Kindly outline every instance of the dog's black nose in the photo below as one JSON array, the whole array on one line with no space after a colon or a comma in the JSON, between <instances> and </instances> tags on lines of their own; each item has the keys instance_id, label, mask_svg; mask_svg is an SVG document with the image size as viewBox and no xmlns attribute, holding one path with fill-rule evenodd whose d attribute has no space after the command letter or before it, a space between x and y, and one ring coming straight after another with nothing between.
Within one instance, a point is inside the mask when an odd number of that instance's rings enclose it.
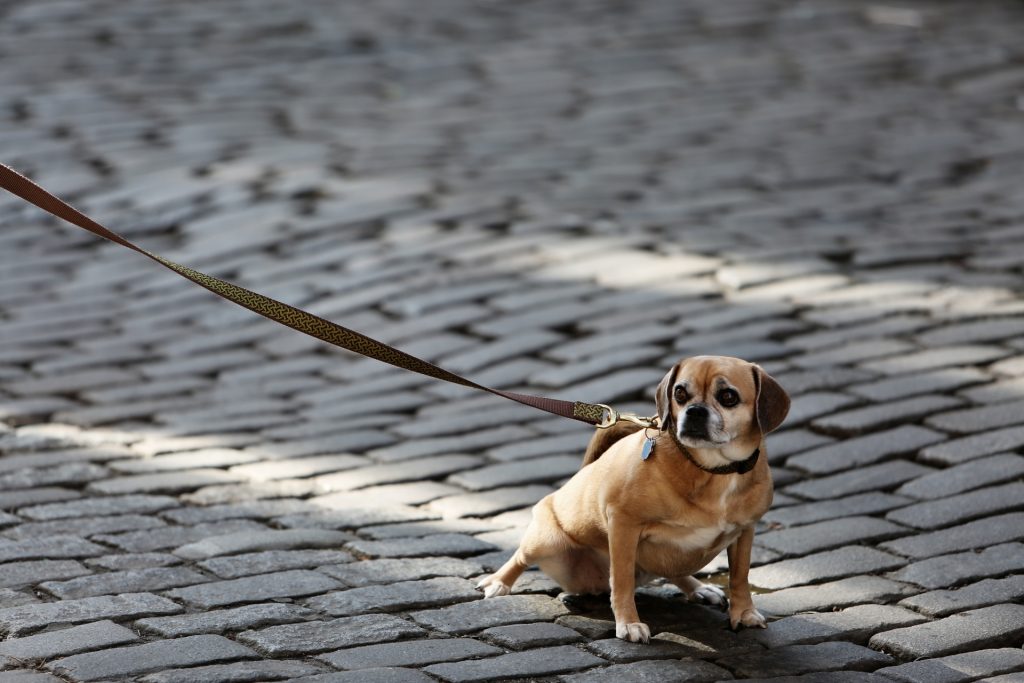
<instances>
[{"instance_id":1,"label":"dog's black nose","mask_svg":"<svg viewBox=\"0 0 1024 683\"><path fill-rule=\"evenodd\" d=\"M707 407L699 404L695 404L688 407L685 412L686 418L699 421L706 421L709 415Z\"/></svg>"}]
</instances>

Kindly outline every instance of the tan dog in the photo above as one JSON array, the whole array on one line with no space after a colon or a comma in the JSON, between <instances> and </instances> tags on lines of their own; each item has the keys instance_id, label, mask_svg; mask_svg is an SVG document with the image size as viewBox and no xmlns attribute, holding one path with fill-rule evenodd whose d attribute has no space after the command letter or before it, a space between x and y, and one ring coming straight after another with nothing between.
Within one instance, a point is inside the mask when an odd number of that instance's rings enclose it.
<instances>
[{"instance_id":1,"label":"tan dog","mask_svg":"<svg viewBox=\"0 0 1024 683\"><path fill-rule=\"evenodd\" d=\"M724 605L724 593L716 587L705 585L692 576L727 547L729 563L730 623L735 630L739 625L765 627L765 618L754 608L747 579L755 524L771 504L773 490L763 436L779 426L789 411L789 397L761 367L736 358L703 356L683 360L671 369L658 386L656 398L660 429L647 429L623 422L594 435L581 468L563 487L541 500L533 509L533 518L516 553L501 569L478 583L488 597L506 595L526 567L536 564L569 594L610 592L618 637L636 642L649 640L650 628L639 620L634 595L636 583L661 575L677 585L689 598ZM648 459L641 458L649 446Z\"/></svg>"}]
</instances>

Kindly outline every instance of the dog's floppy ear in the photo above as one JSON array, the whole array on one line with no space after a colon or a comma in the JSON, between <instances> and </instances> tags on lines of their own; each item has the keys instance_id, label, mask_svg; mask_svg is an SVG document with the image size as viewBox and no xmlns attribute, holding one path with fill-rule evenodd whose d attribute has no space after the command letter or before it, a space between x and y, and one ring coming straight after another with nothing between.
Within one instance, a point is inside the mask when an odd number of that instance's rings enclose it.
<instances>
[{"instance_id":1,"label":"dog's floppy ear","mask_svg":"<svg viewBox=\"0 0 1024 683\"><path fill-rule=\"evenodd\" d=\"M756 408L755 415L762 434L768 434L780 426L788 414L790 407L790 398L774 378L758 366L754 364L753 369L755 385L757 389Z\"/></svg>"},{"instance_id":2,"label":"dog's floppy ear","mask_svg":"<svg viewBox=\"0 0 1024 683\"><path fill-rule=\"evenodd\" d=\"M671 368L658 385L656 392L656 401L657 413L659 420L659 427L665 430L670 413L671 399L671 394L675 378L682 362L676 364Z\"/></svg>"}]
</instances>

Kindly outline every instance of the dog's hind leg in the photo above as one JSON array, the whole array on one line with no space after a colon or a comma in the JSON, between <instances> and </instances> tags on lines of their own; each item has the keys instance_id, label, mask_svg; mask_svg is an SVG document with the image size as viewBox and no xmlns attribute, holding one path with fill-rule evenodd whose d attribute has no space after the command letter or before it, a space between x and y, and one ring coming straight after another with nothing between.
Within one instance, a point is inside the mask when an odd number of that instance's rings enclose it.
<instances>
[{"instance_id":1,"label":"dog's hind leg","mask_svg":"<svg viewBox=\"0 0 1024 683\"><path fill-rule=\"evenodd\" d=\"M566 552L568 539L554 520L549 496L541 501L534 507L531 521L518 548L511 558L497 571L479 581L476 586L483 589L485 598L501 596L509 594L515 582L529 566Z\"/></svg>"},{"instance_id":2,"label":"dog's hind leg","mask_svg":"<svg viewBox=\"0 0 1024 683\"><path fill-rule=\"evenodd\" d=\"M694 577L687 575L685 576L672 578L671 581L683 591L689 602L702 602L713 605L724 606L726 603L726 597L724 591L718 587L713 585L703 583Z\"/></svg>"}]
</instances>

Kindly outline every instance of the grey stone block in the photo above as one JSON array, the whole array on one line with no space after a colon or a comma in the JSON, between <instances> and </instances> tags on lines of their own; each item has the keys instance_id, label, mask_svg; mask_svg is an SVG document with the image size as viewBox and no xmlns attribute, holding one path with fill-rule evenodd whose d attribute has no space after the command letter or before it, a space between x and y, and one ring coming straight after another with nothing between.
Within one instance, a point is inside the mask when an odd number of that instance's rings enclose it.
<instances>
[{"instance_id":1,"label":"grey stone block","mask_svg":"<svg viewBox=\"0 0 1024 683\"><path fill-rule=\"evenodd\" d=\"M844 548L818 553L795 559L786 560L752 568L749 574L751 584L762 588L775 589L826 581L858 574L869 574L898 568L904 565L907 561L893 555L870 548L859 546L849 546Z\"/></svg>"},{"instance_id":2,"label":"grey stone block","mask_svg":"<svg viewBox=\"0 0 1024 683\"><path fill-rule=\"evenodd\" d=\"M618 683L628 681L632 683L706 683L730 679L731 675L728 671L711 663L692 659L657 660L615 665L574 674L563 675L558 679L564 683Z\"/></svg>"},{"instance_id":3,"label":"grey stone block","mask_svg":"<svg viewBox=\"0 0 1024 683\"><path fill-rule=\"evenodd\" d=\"M877 404L843 411L815 419L812 423L813 427L832 433L859 434L881 428L913 421L941 410L948 410L962 405L963 401L954 397L927 395L908 399Z\"/></svg>"},{"instance_id":4,"label":"grey stone block","mask_svg":"<svg viewBox=\"0 0 1024 683\"><path fill-rule=\"evenodd\" d=\"M950 440L924 448L919 455L924 462L932 462L944 465L955 465L988 455L1009 451L1014 451L1024 444L1024 426L1013 426L984 432Z\"/></svg>"},{"instance_id":5,"label":"grey stone block","mask_svg":"<svg viewBox=\"0 0 1024 683\"><path fill-rule=\"evenodd\" d=\"M795 467L817 474L831 473L874 463L896 454L913 452L924 446L945 440L946 436L938 432L913 425L906 425L900 427L859 437L845 439L837 443L827 445L790 457L786 462L787 467Z\"/></svg>"},{"instance_id":6,"label":"grey stone block","mask_svg":"<svg viewBox=\"0 0 1024 683\"><path fill-rule=\"evenodd\" d=\"M955 433L974 433L1021 423L1024 410L1024 401L1017 400L941 413L930 417L925 420L926 424L935 428Z\"/></svg>"},{"instance_id":7,"label":"grey stone block","mask_svg":"<svg viewBox=\"0 0 1024 683\"><path fill-rule=\"evenodd\" d=\"M322 669L307 663L296 660L266 660L262 661L240 661L227 664L217 664L179 669L171 669L143 676L138 680L142 683L255 683L264 681L291 680L319 673Z\"/></svg>"},{"instance_id":8,"label":"grey stone block","mask_svg":"<svg viewBox=\"0 0 1024 683\"><path fill-rule=\"evenodd\" d=\"M543 596L533 595L511 595L498 598L475 601L438 609L414 612L410 615L413 620L427 627L454 634L463 634L500 625L541 621L551 621L560 616L567 614L568 610L560 601Z\"/></svg>"},{"instance_id":9,"label":"grey stone block","mask_svg":"<svg viewBox=\"0 0 1024 683\"><path fill-rule=\"evenodd\" d=\"M135 675L164 669L257 657L256 653L240 644L218 635L199 635L184 638L159 641L135 646L116 648L90 653L74 655L53 661L45 666L54 673L82 681L100 680Z\"/></svg>"},{"instance_id":10,"label":"grey stone block","mask_svg":"<svg viewBox=\"0 0 1024 683\"><path fill-rule=\"evenodd\" d=\"M871 671L881 666L892 663L892 658L886 655L858 645L839 641L807 645L793 645L760 652L744 653L729 657L728 666L738 678L750 678L794 675L812 672L857 670L862 671Z\"/></svg>"},{"instance_id":11,"label":"grey stone block","mask_svg":"<svg viewBox=\"0 0 1024 683\"><path fill-rule=\"evenodd\" d=\"M336 668L350 670L384 667L396 667L423 666L434 663L493 656L503 654L502 650L482 642L466 638L441 638L371 645L341 650L317 657Z\"/></svg>"},{"instance_id":12,"label":"grey stone block","mask_svg":"<svg viewBox=\"0 0 1024 683\"><path fill-rule=\"evenodd\" d=\"M1024 456L1008 453L1004 453L981 458L931 473L903 484L895 493L921 499L935 499L965 492L983 486L1016 479L1024 475Z\"/></svg>"},{"instance_id":13,"label":"grey stone block","mask_svg":"<svg viewBox=\"0 0 1024 683\"><path fill-rule=\"evenodd\" d=\"M416 559L388 559L366 560L349 564L319 567L319 571L337 579L348 586L356 587L425 579L437 576L453 576L465 578L483 573L483 567L471 561L447 557L425 557Z\"/></svg>"},{"instance_id":14,"label":"grey stone block","mask_svg":"<svg viewBox=\"0 0 1024 683\"><path fill-rule=\"evenodd\" d=\"M98 567L114 571L128 570L175 565L182 562L181 558L165 553L139 553L137 554L126 554L106 555L85 560L86 564L92 567Z\"/></svg>"},{"instance_id":15,"label":"grey stone block","mask_svg":"<svg viewBox=\"0 0 1024 683\"><path fill-rule=\"evenodd\" d=\"M458 472L449 477L449 481L472 491L478 491L512 485L551 481L571 476L580 468L581 459L580 455L566 455L543 457L526 461L518 461L488 466L473 470Z\"/></svg>"},{"instance_id":16,"label":"grey stone block","mask_svg":"<svg viewBox=\"0 0 1024 683\"><path fill-rule=\"evenodd\" d=\"M893 680L908 683L960 683L1016 670L1024 667L1024 652L1017 648L1000 648L983 650L912 662L896 666L879 669L875 673Z\"/></svg>"},{"instance_id":17,"label":"grey stone block","mask_svg":"<svg viewBox=\"0 0 1024 683\"><path fill-rule=\"evenodd\" d=\"M418 626L398 617L390 615L364 615L325 621L317 621L273 626L259 630L246 631L238 635L238 640L254 647L269 656L276 657L323 652L362 645L387 642L422 636L426 633Z\"/></svg>"},{"instance_id":18,"label":"grey stone block","mask_svg":"<svg viewBox=\"0 0 1024 683\"><path fill-rule=\"evenodd\" d=\"M365 669L348 672L342 672L319 674L295 679L295 683L433 683L434 679L417 670L394 667L383 667L385 668Z\"/></svg>"},{"instance_id":19,"label":"grey stone block","mask_svg":"<svg viewBox=\"0 0 1024 683\"><path fill-rule=\"evenodd\" d=\"M893 551L914 558L924 558L957 551L987 547L1024 538L1024 513L1018 512L990 517L934 532L901 538L879 544L880 549Z\"/></svg>"},{"instance_id":20,"label":"grey stone block","mask_svg":"<svg viewBox=\"0 0 1024 683\"><path fill-rule=\"evenodd\" d=\"M172 548L213 536L244 531L263 531L266 527L254 521L248 520L228 520L228 521L190 526L170 526L147 530L95 536L96 540L133 553L144 553Z\"/></svg>"},{"instance_id":21,"label":"grey stone block","mask_svg":"<svg viewBox=\"0 0 1024 683\"><path fill-rule=\"evenodd\" d=\"M348 534L334 531L317 529L290 529L284 530L246 531L212 537L182 546L173 551L175 555L190 560L199 560L224 555L263 550L286 550L298 548L321 548L340 547L351 538Z\"/></svg>"},{"instance_id":22,"label":"grey stone block","mask_svg":"<svg viewBox=\"0 0 1024 683\"><path fill-rule=\"evenodd\" d=\"M893 579L914 583L927 588L942 588L954 586L969 580L991 576L996 576L1024 570L1024 543L1007 543L983 549L979 552L970 551L933 557L909 564L890 575Z\"/></svg>"},{"instance_id":23,"label":"grey stone block","mask_svg":"<svg viewBox=\"0 0 1024 683\"><path fill-rule=\"evenodd\" d=\"M1008 351L1000 347L980 345L961 345L934 348L903 355L861 363L858 367L888 375L896 375L935 369L950 366L980 364L996 360L1009 355Z\"/></svg>"},{"instance_id":24,"label":"grey stone block","mask_svg":"<svg viewBox=\"0 0 1024 683\"><path fill-rule=\"evenodd\" d=\"M258 574L277 572L293 569L304 569L329 564L342 564L352 561L352 555L342 550L273 550L262 552L248 553L226 557L219 557L199 562L198 566L224 579L231 579Z\"/></svg>"},{"instance_id":25,"label":"grey stone block","mask_svg":"<svg viewBox=\"0 0 1024 683\"><path fill-rule=\"evenodd\" d=\"M40 603L0 609L0 628L12 637L25 635L54 624L74 624L105 619L127 619L155 614L175 614L184 610L181 606L167 599L149 593L139 593L87 598L46 603Z\"/></svg>"},{"instance_id":26,"label":"grey stone block","mask_svg":"<svg viewBox=\"0 0 1024 683\"><path fill-rule=\"evenodd\" d=\"M109 464L110 468L121 474L143 474L200 468L221 468L260 460L259 455L245 451L223 448L211 448L179 453L174 453L147 458L139 458L114 461Z\"/></svg>"},{"instance_id":27,"label":"grey stone block","mask_svg":"<svg viewBox=\"0 0 1024 683\"><path fill-rule=\"evenodd\" d=\"M919 590L906 584L875 576L856 576L845 579L819 584L782 589L755 596L755 605L763 613L779 616L785 616L808 611L823 611L865 603L878 603L885 602L911 594Z\"/></svg>"},{"instance_id":28,"label":"grey stone block","mask_svg":"<svg viewBox=\"0 0 1024 683\"><path fill-rule=\"evenodd\" d=\"M275 603L263 603L222 610L215 610L165 617L153 617L136 620L134 626L144 632L153 633L166 637L175 637L208 633L221 633L303 621L314 616L314 612L298 605Z\"/></svg>"},{"instance_id":29,"label":"grey stone block","mask_svg":"<svg viewBox=\"0 0 1024 683\"><path fill-rule=\"evenodd\" d=\"M893 653L904 658L936 657L962 651L1017 644L1024 635L1024 605L1002 604L956 614L935 621L876 634L870 641L871 647Z\"/></svg>"},{"instance_id":30,"label":"grey stone block","mask_svg":"<svg viewBox=\"0 0 1024 683\"><path fill-rule=\"evenodd\" d=\"M790 411L785 422L789 428L797 427L823 415L826 415L851 405L860 403L859 399L837 392L815 391L793 397Z\"/></svg>"},{"instance_id":31,"label":"grey stone block","mask_svg":"<svg viewBox=\"0 0 1024 683\"><path fill-rule=\"evenodd\" d=\"M379 558L402 557L420 557L441 555L452 556L466 556L479 554L494 550L496 546L473 537L461 534L439 534L415 539L399 539L380 541L352 541L346 547L359 555Z\"/></svg>"},{"instance_id":32,"label":"grey stone block","mask_svg":"<svg viewBox=\"0 0 1024 683\"><path fill-rule=\"evenodd\" d=\"M878 492L869 492L835 499L789 505L784 507L772 507L761 520L770 523L780 524L787 527L858 515L868 515L886 511L912 503L912 499L902 496ZM777 499L773 504L778 505Z\"/></svg>"},{"instance_id":33,"label":"grey stone block","mask_svg":"<svg viewBox=\"0 0 1024 683\"><path fill-rule=\"evenodd\" d=\"M541 622L529 624L517 624L490 628L481 632L480 636L503 647L518 650L541 646L547 646L578 642L584 639L579 632L572 629L558 624Z\"/></svg>"},{"instance_id":34,"label":"grey stone block","mask_svg":"<svg viewBox=\"0 0 1024 683\"><path fill-rule=\"evenodd\" d=\"M482 596L472 582L453 577L441 577L418 581L400 582L377 586L369 586L334 592L308 600L307 604L312 608L333 616L345 616L375 612L386 612L444 605L477 599Z\"/></svg>"},{"instance_id":35,"label":"grey stone block","mask_svg":"<svg viewBox=\"0 0 1024 683\"><path fill-rule=\"evenodd\" d=\"M898 603L932 617L940 617L949 615L955 612L979 608L995 604L1020 601L1024 596L1024 575L1015 575L1000 579L986 579L955 590L937 590L906 598Z\"/></svg>"},{"instance_id":36,"label":"grey stone block","mask_svg":"<svg viewBox=\"0 0 1024 683\"><path fill-rule=\"evenodd\" d=\"M107 495L157 493L177 493L191 491L206 486L240 482L244 480L242 476L216 469L201 468L177 472L133 475L111 478L89 484L87 488L91 492Z\"/></svg>"},{"instance_id":37,"label":"grey stone block","mask_svg":"<svg viewBox=\"0 0 1024 683\"><path fill-rule=\"evenodd\" d=\"M41 581L64 579L86 575L90 573L82 564L74 560L41 560L25 562L11 562L3 565L3 571L0 575L0 587L16 588L31 585Z\"/></svg>"},{"instance_id":38,"label":"grey stone block","mask_svg":"<svg viewBox=\"0 0 1024 683\"><path fill-rule=\"evenodd\" d=\"M769 648L803 644L812 644L830 640L843 640L864 644L875 632L922 623L926 618L912 611L899 607L880 605L857 605L840 611L794 615L772 622L767 630L749 631L743 634Z\"/></svg>"},{"instance_id":39,"label":"grey stone block","mask_svg":"<svg viewBox=\"0 0 1024 683\"><path fill-rule=\"evenodd\" d=\"M185 567L159 567L98 574L76 578L65 581L50 581L39 584L40 588L61 599L70 599L115 594L119 592L148 592L177 587L205 583L211 579Z\"/></svg>"},{"instance_id":40,"label":"grey stone block","mask_svg":"<svg viewBox=\"0 0 1024 683\"><path fill-rule=\"evenodd\" d=\"M116 515L111 516L71 519L63 519L43 522L25 523L11 529L7 532L12 538L27 539L53 535L70 535L82 537L89 537L94 535L154 528L166 526L165 522L155 517L136 515Z\"/></svg>"},{"instance_id":41,"label":"grey stone block","mask_svg":"<svg viewBox=\"0 0 1024 683\"><path fill-rule=\"evenodd\" d=\"M375 485L439 478L453 473L478 467L484 462L480 457L465 455L446 455L438 457L433 457L411 460L405 460L401 463L372 465L333 474L320 476L316 479L317 491L324 493L334 491L348 491Z\"/></svg>"},{"instance_id":42,"label":"grey stone block","mask_svg":"<svg viewBox=\"0 0 1024 683\"><path fill-rule=\"evenodd\" d=\"M455 683L481 682L504 678L518 678L530 676L542 676L587 668L605 663L605 661L569 645L565 645L508 654L482 660L474 660L452 663L437 664L424 668L425 672Z\"/></svg>"},{"instance_id":43,"label":"grey stone block","mask_svg":"<svg viewBox=\"0 0 1024 683\"><path fill-rule=\"evenodd\" d=\"M240 603L271 600L276 598L295 597L319 593L340 588L340 584L324 574L307 570L292 570L223 581L220 581L168 591L166 595L202 609L207 609Z\"/></svg>"},{"instance_id":44,"label":"grey stone block","mask_svg":"<svg viewBox=\"0 0 1024 683\"><path fill-rule=\"evenodd\" d=\"M971 368L958 368L954 367L908 375L904 375L856 384L847 388L849 391L869 400L876 401L892 400L920 394L945 392L969 385L988 381L991 377L979 369Z\"/></svg>"},{"instance_id":45,"label":"grey stone block","mask_svg":"<svg viewBox=\"0 0 1024 683\"><path fill-rule=\"evenodd\" d=\"M701 650L676 642L654 638L647 643L633 643L617 638L608 638L591 642L584 645L587 650L604 659L617 663L626 663L644 660L671 659L678 659L690 656L700 656Z\"/></svg>"},{"instance_id":46,"label":"grey stone block","mask_svg":"<svg viewBox=\"0 0 1024 683\"><path fill-rule=\"evenodd\" d=\"M803 481L784 487L782 492L817 500L824 500L877 489L889 489L905 482L935 471L931 468L902 460L861 467L837 474L816 479Z\"/></svg>"},{"instance_id":47,"label":"grey stone block","mask_svg":"<svg viewBox=\"0 0 1024 683\"><path fill-rule=\"evenodd\" d=\"M446 518L455 517L480 517L494 515L508 510L531 506L547 495L553 492L554 488L538 485L530 485L518 487L504 487L482 492L446 497L431 502L428 507Z\"/></svg>"},{"instance_id":48,"label":"grey stone block","mask_svg":"<svg viewBox=\"0 0 1024 683\"><path fill-rule=\"evenodd\" d=\"M24 560L95 557L106 552L103 547L74 536L62 535L30 539L0 544L0 562L12 562Z\"/></svg>"},{"instance_id":49,"label":"grey stone block","mask_svg":"<svg viewBox=\"0 0 1024 683\"><path fill-rule=\"evenodd\" d=\"M783 555L801 555L858 542L866 542L889 538L906 534L908 530L901 526L870 517L860 516L826 521L760 534L755 537L755 544L777 552Z\"/></svg>"},{"instance_id":50,"label":"grey stone block","mask_svg":"<svg viewBox=\"0 0 1024 683\"><path fill-rule=\"evenodd\" d=\"M178 500L168 496L144 495L129 495L125 496L96 497L80 500L27 507L20 510L19 514L30 519L44 521L49 520L107 515L116 515L137 513L142 514L152 513L178 506Z\"/></svg>"},{"instance_id":51,"label":"grey stone block","mask_svg":"<svg viewBox=\"0 0 1024 683\"><path fill-rule=\"evenodd\" d=\"M275 523L290 528L355 529L369 525L437 519L438 515L411 506L382 504L374 505L345 506L341 509L336 509L331 495L311 499L312 504L325 506L323 511L307 514L287 515L273 519Z\"/></svg>"},{"instance_id":52,"label":"grey stone block","mask_svg":"<svg viewBox=\"0 0 1024 683\"><path fill-rule=\"evenodd\" d=\"M933 529L991 514L1024 507L1024 483L1015 482L998 486L988 487L962 494L915 504L889 512L885 518L904 525L922 529Z\"/></svg>"},{"instance_id":53,"label":"grey stone block","mask_svg":"<svg viewBox=\"0 0 1024 683\"><path fill-rule=\"evenodd\" d=\"M23 662L42 660L133 642L139 639L135 632L106 620L91 623L0 642L0 656L10 657Z\"/></svg>"}]
</instances>

